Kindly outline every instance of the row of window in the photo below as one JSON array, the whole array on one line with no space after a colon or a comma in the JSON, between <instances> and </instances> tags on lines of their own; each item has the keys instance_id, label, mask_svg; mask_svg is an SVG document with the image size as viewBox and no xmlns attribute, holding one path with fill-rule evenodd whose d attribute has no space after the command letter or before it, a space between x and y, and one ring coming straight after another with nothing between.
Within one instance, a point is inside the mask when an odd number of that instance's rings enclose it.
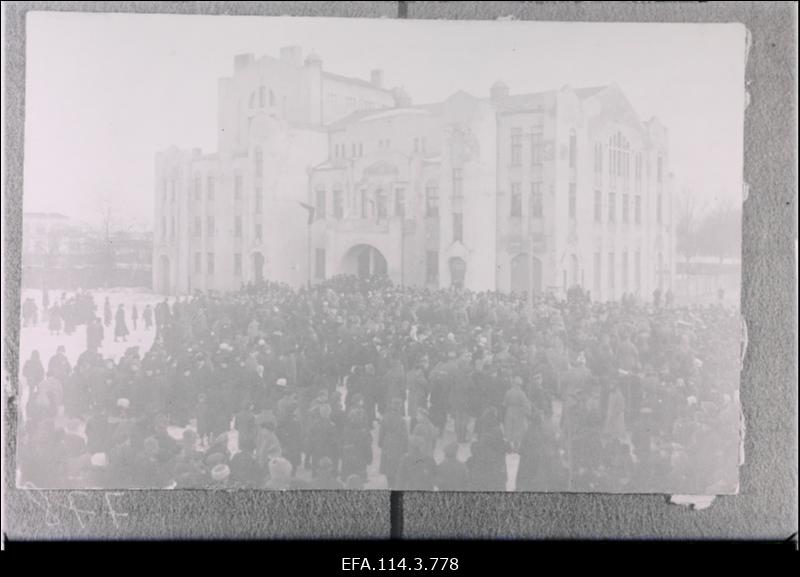
<instances>
[{"instance_id":1,"label":"row of window","mask_svg":"<svg viewBox=\"0 0 800 577\"><path fill-rule=\"evenodd\" d=\"M358 158L363 157L364 153L363 142L350 142L350 152L349 157L353 158ZM348 157L347 153L348 149L346 143L337 143L333 145L333 158L344 158ZM415 137L413 140L413 149L414 153L426 152L426 138L422 137ZM378 146L381 149L391 149L391 139L379 139Z\"/></svg>"},{"instance_id":2,"label":"row of window","mask_svg":"<svg viewBox=\"0 0 800 577\"><path fill-rule=\"evenodd\" d=\"M215 216L206 216L206 237L214 237L216 228L215 225ZM243 236L243 223L242 216L236 215L234 218L234 236L238 238ZM198 237L202 236L203 230L201 217L195 215L194 222L194 236ZM261 223L254 223L254 238L257 240L263 240L263 228Z\"/></svg>"},{"instance_id":3,"label":"row of window","mask_svg":"<svg viewBox=\"0 0 800 577\"><path fill-rule=\"evenodd\" d=\"M530 156L530 164L534 166L542 165L544 160L544 144L543 135L540 129L536 129L527 136L530 144L529 148ZM522 152L523 136L521 128L511 128L511 148L510 163L514 166L518 166L522 164L523 150Z\"/></svg>"},{"instance_id":4,"label":"row of window","mask_svg":"<svg viewBox=\"0 0 800 577\"><path fill-rule=\"evenodd\" d=\"M616 260L617 254L613 251L609 251L607 261L607 286L610 291L614 291L616 287ZM593 291L598 295L601 291L602 279L603 275L602 266L602 254L599 252L594 252L594 272ZM622 291L627 293L630 289L629 260L629 252L624 250L621 254L621 271ZM641 290L642 280L641 257L641 251L637 250L634 254L634 274L635 290Z\"/></svg>"},{"instance_id":5,"label":"row of window","mask_svg":"<svg viewBox=\"0 0 800 577\"><path fill-rule=\"evenodd\" d=\"M206 267L205 274L210 275L215 274L215 253L209 251L206 255ZM203 273L203 260L201 252L194 252L194 273L198 275ZM242 253L235 253L233 261L234 265L234 276L242 276Z\"/></svg>"}]
</instances>

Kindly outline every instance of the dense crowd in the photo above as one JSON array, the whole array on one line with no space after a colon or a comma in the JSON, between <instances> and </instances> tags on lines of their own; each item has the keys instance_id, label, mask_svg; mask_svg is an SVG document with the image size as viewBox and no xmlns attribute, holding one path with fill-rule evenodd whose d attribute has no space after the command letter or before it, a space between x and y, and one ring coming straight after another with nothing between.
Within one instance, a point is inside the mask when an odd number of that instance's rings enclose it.
<instances>
[{"instance_id":1,"label":"dense crowd","mask_svg":"<svg viewBox=\"0 0 800 577\"><path fill-rule=\"evenodd\" d=\"M738 313L721 307L680 307L658 290L647 304L628 296L615 303L595 303L577 287L563 300L539 295L531 307L523 295L399 287L380 277L365 279L340 276L306 289L268 283L225 294L200 294L155 305L143 330L155 330L154 344L147 352L130 347L118 362L101 356L102 326L112 323L106 302L103 319L88 320L87 348L72 367L62 350L49 360L46 372L37 353L25 362L22 373L30 395L20 426L18 460L21 482L43 487L361 488L372 481L367 471L375 460L389 488L411 490L533 490L719 493L736 487L739 440L738 394L740 329ZM120 305L114 319L116 340L127 334L126 312ZM515 478L509 479L508 455L519 455Z\"/></svg>"}]
</instances>

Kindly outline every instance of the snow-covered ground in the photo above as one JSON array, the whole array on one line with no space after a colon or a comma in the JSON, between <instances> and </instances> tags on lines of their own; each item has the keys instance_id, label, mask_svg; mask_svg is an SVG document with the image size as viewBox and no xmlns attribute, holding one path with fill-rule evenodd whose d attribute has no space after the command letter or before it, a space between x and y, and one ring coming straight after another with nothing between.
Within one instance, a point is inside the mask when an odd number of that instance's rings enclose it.
<instances>
[{"instance_id":1,"label":"snow-covered ground","mask_svg":"<svg viewBox=\"0 0 800 577\"><path fill-rule=\"evenodd\" d=\"M99 352L105 357L118 360L130 346L138 346L142 355L152 346L156 330L145 331L141 314L147 303L154 307L164 297L141 289L112 289L103 291L91 291L101 317L104 298L108 296L113 312L121 302L125 307L130 334L126 342L114 342L112 325L106 328L105 339ZM38 350L44 368L61 344L65 347L67 357L73 366L86 347L86 325L79 326L72 335L52 335L47 327L47 323L41 319L41 290L23 289L22 299L33 297L40 309L40 324L34 327L22 327L20 331L19 364L20 372L33 350ZM368 477L365 489L388 489L385 476L379 473L380 461L380 450L377 444L379 427L377 423L373 430L373 462L367 467ZM444 447L456 439L453 420L449 419L444 433L437 442L434 454L435 461L440 462L444 456ZM507 454L506 459L508 475L507 490L513 490L519 459L518 454ZM231 429L228 434L228 448L233 454L238 450L238 433ZM458 457L464 463L470 456L469 444L459 444ZM137 306L140 316L138 329L134 329L130 316L132 304ZM27 406L28 392L20 374L21 407ZM179 440L185 428L174 426L168 429L171 436ZM311 472L300 468L297 475L304 480L310 480ZM50 303L56 302L61 296L61 291L50 291ZM197 429L193 423L188 428ZM74 293L67 292L68 297Z\"/></svg>"}]
</instances>

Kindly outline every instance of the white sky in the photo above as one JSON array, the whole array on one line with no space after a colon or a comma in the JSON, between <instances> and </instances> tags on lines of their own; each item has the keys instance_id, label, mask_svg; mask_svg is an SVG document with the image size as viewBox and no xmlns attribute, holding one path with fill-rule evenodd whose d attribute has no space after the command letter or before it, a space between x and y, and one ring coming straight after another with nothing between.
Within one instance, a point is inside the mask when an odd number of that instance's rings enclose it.
<instances>
[{"instance_id":1,"label":"white sky","mask_svg":"<svg viewBox=\"0 0 800 577\"><path fill-rule=\"evenodd\" d=\"M108 14L33 12L28 14L25 168L25 211L56 211L94 223L99 218L98 198L107 194L122 218L150 227L152 218L154 152L169 146L216 148L217 78L232 74L234 54L247 52L277 56L281 46L299 45L322 56L324 70L368 79L371 68L383 68L386 86L403 85L416 103L441 101L460 88L477 96L487 96L492 82L503 78L513 94L573 86L590 86L616 82L627 95L642 120L656 115L670 130L672 167L678 192L688 187L708 206L720 198L737 203L742 199L745 28L737 24L631 24L435 21Z\"/></svg>"}]
</instances>

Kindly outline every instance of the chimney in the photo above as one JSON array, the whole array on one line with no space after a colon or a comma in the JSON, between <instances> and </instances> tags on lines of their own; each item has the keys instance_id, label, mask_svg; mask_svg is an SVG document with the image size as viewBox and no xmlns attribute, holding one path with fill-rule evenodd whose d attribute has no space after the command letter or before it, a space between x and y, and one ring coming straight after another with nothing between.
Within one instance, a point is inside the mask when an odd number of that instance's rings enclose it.
<instances>
[{"instance_id":1,"label":"chimney","mask_svg":"<svg viewBox=\"0 0 800 577\"><path fill-rule=\"evenodd\" d=\"M383 88L383 69L371 69L370 81L373 86L377 88Z\"/></svg>"},{"instance_id":2,"label":"chimney","mask_svg":"<svg viewBox=\"0 0 800 577\"><path fill-rule=\"evenodd\" d=\"M288 46L280 48L280 60L295 67L299 67L303 65L302 56L302 48L298 46Z\"/></svg>"},{"instance_id":3,"label":"chimney","mask_svg":"<svg viewBox=\"0 0 800 577\"><path fill-rule=\"evenodd\" d=\"M495 101L509 96L509 87L502 80L498 80L491 86L490 93L491 99Z\"/></svg>"},{"instance_id":4,"label":"chimney","mask_svg":"<svg viewBox=\"0 0 800 577\"><path fill-rule=\"evenodd\" d=\"M250 53L240 54L234 57L234 67L235 73L251 65L254 61L254 54Z\"/></svg>"}]
</instances>

